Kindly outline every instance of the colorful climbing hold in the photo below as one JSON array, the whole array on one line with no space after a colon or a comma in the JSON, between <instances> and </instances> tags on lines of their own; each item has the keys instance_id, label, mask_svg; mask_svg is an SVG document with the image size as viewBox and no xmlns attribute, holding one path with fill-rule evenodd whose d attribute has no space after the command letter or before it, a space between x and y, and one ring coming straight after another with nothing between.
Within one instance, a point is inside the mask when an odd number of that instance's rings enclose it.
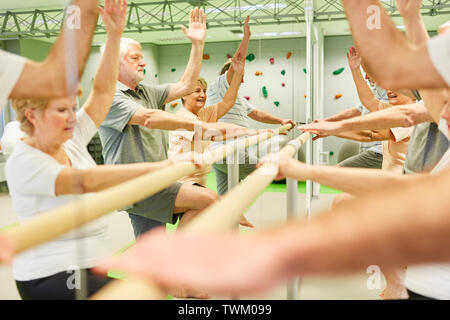
<instances>
[{"instance_id":1,"label":"colorful climbing hold","mask_svg":"<svg viewBox=\"0 0 450 320\"><path fill-rule=\"evenodd\" d=\"M287 72L283 69L281 72L282 75L285 75L286 73Z\"/></svg>"},{"instance_id":2,"label":"colorful climbing hold","mask_svg":"<svg viewBox=\"0 0 450 320\"><path fill-rule=\"evenodd\" d=\"M285 83L281 83L281 86L284 87L285 87Z\"/></svg>"},{"instance_id":3,"label":"colorful climbing hold","mask_svg":"<svg viewBox=\"0 0 450 320\"><path fill-rule=\"evenodd\" d=\"M304 94L304 98L307 98L307 94Z\"/></svg>"},{"instance_id":4,"label":"colorful climbing hold","mask_svg":"<svg viewBox=\"0 0 450 320\"><path fill-rule=\"evenodd\" d=\"M339 69L334 71L333 72L334 75L338 75L342 73L343 72L345 68L343 67Z\"/></svg>"},{"instance_id":5,"label":"colorful climbing hold","mask_svg":"<svg viewBox=\"0 0 450 320\"><path fill-rule=\"evenodd\" d=\"M155 78L159 77L157 76L159 75L155 74Z\"/></svg>"},{"instance_id":6,"label":"colorful climbing hold","mask_svg":"<svg viewBox=\"0 0 450 320\"><path fill-rule=\"evenodd\" d=\"M290 59L292 55L292 52L289 51L287 54L286 59Z\"/></svg>"},{"instance_id":7,"label":"colorful climbing hold","mask_svg":"<svg viewBox=\"0 0 450 320\"><path fill-rule=\"evenodd\" d=\"M179 103L177 102L173 102L175 103L171 103L171 107L173 107L173 108L177 106Z\"/></svg>"},{"instance_id":8,"label":"colorful climbing hold","mask_svg":"<svg viewBox=\"0 0 450 320\"><path fill-rule=\"evenodd\" d=\"M146 69L144 67L143 72L145 76L146 73Z\"/></svg>"},{"instance_id":9,"label":"colorful climbing hold","mask_svg":"<svg viewBox=\"0 0 450 320\"><path fill-rule=\"evenodd\" d=\"M244 97L248 102L250 100L250 96L244 96Z\"/></svg>"},{"instance_id":10,"label":"colorful climbing hold","mask_svg":"<svg viewBox=\"0 0 450 320\"><path fill-rule=\"evenodd\" d=\"M246 59L251 62L252 61L255 59L255 55L252 53L251 53L247 55Z\"/></svg>"},{"instance_id":11,"label":"colorful climbing hold","mask_svg":"<svg viewBox=\"0 0 450 320\"><path fill-rule=\"evenodd\" d=\"M280 103L279 101L274 101L274 104L278 107Z\"/></svg>"},{"instance_id":12,"label":"colorful climbing hold","mask_svg":"<svg viewBox=\"0 0 450 320\"><path fill-rule=\"evenodd\" d=\"M171 71L171 72L175 72L176 70L176 68L172 68Z\"/></svg>"},{"instance_id":13,"label":"colorful climbing hold","mask_svg":"<svg viewBox=\"0 0 450 320\"><path fill-rule=\"evenodd\" d=\"M259 71L256 71L255 74L255 76L259 76L263 75L263 72Z\"/></svg>"},{"instance_id":14,"label":"colorful climbing hold","mask_svg":"<svg viewBox=\"0 0 450 320\"><path fill-rule=\"evenodd\" d=\"M232 56L228 53L227 52L227 57L228 59L232 59Z\"/></svg>"},{"instance_id":15,"label":"colorful climbing hold","mask_svg":"<svg viewBox=\"0 0 450 320\"><path fill-rule=\"evenodd\" d=\"M335 99L339 99L344 95L340 94L336 94L335 97Z\"/></svg>"},{"instance_id":16,"label":"colorful climbing hold","mask_svg":"<svg viewBox=\"0 0 450 320\"><path fill-rule=\"evenodd\" d=\"M268 92L266 86L263 86L262 88L262 92L264 97L267 98L268 94Z\"/></svg>"},{"instance_id":17,"label":"colorful climbing hold","mask_svg":"<svg viewBox=\"0 0 450 320\"><path fill-rule=\"evenodd\" d=\"M208 54L203 54L203 60L209 60L210 59L210 55Z\"/></svg>"},{"instance_id":18,"label":"colorful climbing hold","mask_svg":"<svg viewBox=\"0 0 450 320\"><path fill-rule=\"evenodd\" d=\"M270 58L269 62L270 60L270 64L274 64L274 58Z\"/></svg>"},{"instance_id":19,"label":"colorful climbing hold","mask_svg":"<svg viewBox=\"0 0 450 320\"><path fill-rule=\"evenodd\" d=\"M303 70L305 74L307 73L307 69L305 67Z\"/></svg>"}]
</instances>

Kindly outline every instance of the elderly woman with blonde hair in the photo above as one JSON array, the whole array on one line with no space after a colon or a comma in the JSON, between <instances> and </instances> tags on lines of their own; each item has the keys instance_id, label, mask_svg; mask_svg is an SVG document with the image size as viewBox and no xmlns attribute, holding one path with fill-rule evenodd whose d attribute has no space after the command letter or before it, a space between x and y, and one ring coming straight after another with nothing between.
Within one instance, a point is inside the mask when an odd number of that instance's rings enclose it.
<instances>
[{"instance_id":1,"label":"elderly woman with blonde hair","mask_svg":"<svg viewBox=\"0 0 450 320\"><path fill-rule=\"evenodd\" d=\"M14 207L22 223L50 209L87 196L90 192L95 192L168 165L169 161L157 163L145 163L117 166L97 166L87 150L87 145L94 135L108 112L111 105L118 75L120 38L125 24L127 2L122 1L105 0L105 9L99 8L107 33L106 48L97 71L91 92L86 102L80 110L76 111L76 96L71 96L54 100L36 99L14 99L13 103L21 129L25 133L25 137L16 141L13 151L7 161L5 172ZM91 295L107 283L109 279L94 275L89 270L96 265L98 260L110 253L107 219L101 218L85 226L23 253L16 257L14 261L13 271L19 293L23 299L74 299L76 283L72 279L78 275L80 270L86 270L87 280L87 294Z\"/></svg>"}]
</instances>

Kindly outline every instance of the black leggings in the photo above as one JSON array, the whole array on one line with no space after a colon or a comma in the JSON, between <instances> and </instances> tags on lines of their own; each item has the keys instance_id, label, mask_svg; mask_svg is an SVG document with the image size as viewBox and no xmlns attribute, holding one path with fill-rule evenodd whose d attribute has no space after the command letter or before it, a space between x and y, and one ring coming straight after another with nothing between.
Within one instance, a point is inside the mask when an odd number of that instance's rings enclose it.
<instances>
[{"instance_id":1,"label":"black leggings","mask_svg":"<svg viewBox=\"0 0 450 320\"><path fill-rule=\"evenodd\" d=\"M436 299L424 296L416 293L407 289L408 294L409 296L408 300L436 300Z\"/></svg>"},{"instance_id":2,"label":"black leggings","mask_svg":"<svg viewBox=\"0 0 450 320\"><path fill-rule=\"evenodd\" d=\"M75 300L76 296L76 289L70 289L68 283L71 283L73 278L73 274L65 272L61 272L51 276L43 278L27 281L16 281L16 285L20 295L23 300ZM87 279L87 292L89 297L108 283L112 279L93 274L89 269L85 272Z\"/></svg>"}]
</instances>

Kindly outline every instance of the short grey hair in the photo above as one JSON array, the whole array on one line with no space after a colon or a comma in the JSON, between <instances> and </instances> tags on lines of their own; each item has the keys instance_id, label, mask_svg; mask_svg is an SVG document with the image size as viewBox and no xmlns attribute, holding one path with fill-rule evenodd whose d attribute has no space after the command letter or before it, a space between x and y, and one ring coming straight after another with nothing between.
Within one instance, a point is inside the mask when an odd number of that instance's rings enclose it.
<instances>
[{"instance_id":1,"label":"short grey hair","mask_svg":"<svg viewBox=\"0 0 450 320\"><path fill-rule=\"evenodd\" d=\"M141 44L137 41L133 39L129 38L121 38L120 45L120 60L121 58L121 61L128 51L130 45L134 45L138 47L139 49L143 49L142 48ZM101 55L103 55L105 50L106 44L105 42L100 48Z\"/></svg>"}]
</instances>

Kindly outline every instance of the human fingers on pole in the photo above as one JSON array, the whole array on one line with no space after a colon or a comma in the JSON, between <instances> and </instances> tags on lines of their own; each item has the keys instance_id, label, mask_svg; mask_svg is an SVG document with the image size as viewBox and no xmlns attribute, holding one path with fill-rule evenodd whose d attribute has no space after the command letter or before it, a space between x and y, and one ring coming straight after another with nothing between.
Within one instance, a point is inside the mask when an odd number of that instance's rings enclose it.
<instances>
[{"instance_id":1,"label":"human fingers on pole","mask_svg":"<svg viewBox=\"0 0 450 320\"><path fill-rule=\"evenodd\" d=\"M288 130L291 130L296 127L296 123L291 119L284 119L281 124L283 125L290 124L291 124L291 128Z\"/></svg>"},{"instance_id":2,"label":"human fingers on pole","mask_svg":"<svg viewBox=\"0 0 450 320\"><path fill-rule=\"evenodd\" d=\"M187 152L189 153L185 153L174 159L176 160L173 161L180 162L188 162L193 163L196 167L197 169L201 169L203 166L203 161L202 154L201 154L197 152Z\"/></svg>"}]
</instances>

